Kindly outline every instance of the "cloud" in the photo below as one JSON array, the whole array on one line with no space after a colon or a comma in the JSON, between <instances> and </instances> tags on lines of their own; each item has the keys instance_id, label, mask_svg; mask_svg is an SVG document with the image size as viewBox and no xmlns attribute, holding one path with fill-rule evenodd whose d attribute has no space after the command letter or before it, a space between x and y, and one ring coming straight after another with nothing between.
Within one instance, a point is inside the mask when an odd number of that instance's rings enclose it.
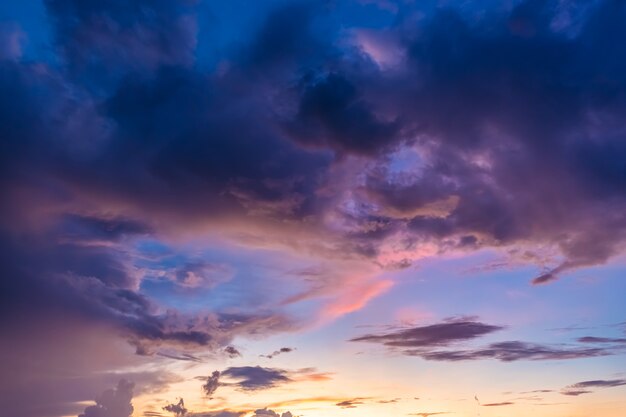
<instances>
[{"instance_id":1,"label":"cloud","mask_svg":"<svg viewBox=\"0 0 626 417\"><path fill-rule=\"evenodd\" d=\"M208 396L212 395L220 386L231 386L243 391L254 391L270 389L288 383L303 381L325 381L331 379L331 373L318 372L316 368L305 368L294 370L286 370L282 369L257 366L243 366L239 367L230 367L220 372L215 370L212 375L208 377L206 382L202 387L204 393Z\"/></svg>"},{"instance_id":2,"label":"cloud","mask_svg":"<svg viewBox=\"0 0 626 417\"><path fill-rule=\"evenodd\" d=\"M184 402L183 398L180 398L179 402L175 404L169 404L162 408L164 410L174 414L177 417L182 417L186 415L188 411L184 404Z\"/></svg>"},{"instance_id":3,"label":"cloud","mask_svg":"<svg viewBox=\"0 0 626 417\"><path fill-rule=\"evenodd\" d=\"M508 402L489 403L485 404L481 404L482 406L487 407L496 407L514 405L515 403L506 401Z\"/></svg>"},{"instance_id":4,"label":"cloud","mask_svg":"<svg viewBox=\"0 0 626 417\"><path fill-rule=\"evenodd\" d=\"M224 352L231 358L237 357L242 355L235 347L231 346L228 346L224 348Z\"/></svg>"},{"instance_id":5,"label":"cloud","mask_svg":"<svg viewBox=\"0 0 626 417\"><path fill-rule=\"evenodd\" d=\"M413 348L441 346L445 346L455 342L471 340L498 331L504 327L491 325L475 321L470 318L454 318L442 323L399 330L389 333L376 335L372 334L366 335L351 339L352 342L370 342L379 343L390 347Z\"/></svg>"},{"instance_id":6,"label":"cloud","mask_svg":"<svg viewBox=\"0 0 626 417\"><path fill-rule=\"evenodd\" d=\"M166 351L160 351L156 353L159 356L165 357L171 359L186 361L200 362L202 360L201 359L193 355L186 353L179 353L175 352L171 353Z\"/></svg>"},{"instance_id":7,"label":"cloud","mask_svg":"<svg viewBox=\"0 0 626 417\"><path fill-rule=\"evenodd\" d=\"M221 411L209 412L191 413L188 415L195 417L239 417L243 416L246 412L242 411L222 410Z\"/></svg>"},{"instance_id":8,"label":"cloud","mask_svg":"<svg viewBox=\"0 0 626 417\"><path fill-rule=\"evenodd\" d=\"M419 412L415 413L410 413L410 415L415 415L421 417L428 417L436 415L447 414L449 414L449 412Z\"/></svg>"},{"instance_id":9,"label":"cloud","mask_svg":"<svg viewBox=\"0 0 626 417\"><path fill-rule=\"evenodd\" d=\"M26 36L26 35L17 24L4 22L0 22L0 60L15 60L21 58L23 46Z\"/></svg>"},{"instance_id":10,"label":"cloud","mask_svg":"<svg viewBox=\"0 0 626 417\"><path fill-rule=\"evenodd\" d=\"M578 339L579 343L587 343L610 344L621 344L626 343L626 338L614 338L602 337L586 336Z\"/></svg>"},{"instance_id":11,"label":"cloud","mask_svg":"<svg viewBox=\"0 0 626 417\"><path fill-rule=\"evenodd\" d=\"M594 389L599 388L609 388L622 386L626 385L626 379L614 379L612 380L592 380L579 382L575 384L570 385L566 387L561 390L561 394L569 396L577 396L592 393Z\"/></svg>"},{"instance_id":12,"label":"cloud","mask_svg":"<svg viewBox=\"0 0 626 417\"><path fill-rule=\"evenodd\" d=\"M568 360L575 359L590 358L615 354L615 352L601 348L561 347L516 341L507 341L490 344L480 349L427 351L413 350L408 350L405 353L411 356L419 356L426 360L443 361L459 361L489 359L494 359L505 362L510 362L522 360Z\"/></svg>"},{"instance_id":13,"label":"cloud","mask_svg":"<svg viewBox=\"0 0 626 417\"><path fill-rule=\"evenodd\" d=\"M343 408L357 408L357 406L364 404L364 400L370 399L368 398L351 398L353 399L349 399L341 401L335 404L337 406Z\"/></svg>"},{"instance_id":14,"label":"cloud","mask_svg":"<svg viewBox=\"0 0 626 417\"><path fill-rule=\"evenodd\" d=\"M356 399L352 397L349 398L343 397L321 396L319 397L309 397L292 399L278 402L269 405L269 407L277 408L280 407L287 407L309 405L319 403L325 403L332 404L336 405L340 403L342 404L344 403L348 404ZM369 400L369 398L364 397L360 398L357 398L356 401L362 401Z\"/></svg>"},{"instance_id":15,"label":"cloud","mask_svg":"<svg viewBox=\"0 0 626 417\"><path fill-rule=\"evenodd\" d=\"M177 1L140 2L133 6L121 1L115 1L104 5L94 1L58 0L47 0L45 4L50 17L58 49L72 72L81 78L103 83L113 76L119 77L129 71L136 70L140 71L153 70L161 65L188 65L192 63L196 40L196 19L191 2Z\"/></svg>"},{"instance_id":16,"label":"cloud","mask_svg":"<svg viewBox=\"0 0 626 417\"><path fill-rule=\"evenodd\" d=\"M70 317L60 322L57 317L47 317L36 323L21 323L10 325L5 322L0 327L3 334L12 334L11 338L4 338L0 351L4 378L0 382L0 403L4 404L5 413L17 417L55 417L59 415L77 415L85 410L85 405L93 400L95 394L101 392L107 387L115 387L121 378L135 382L134 394L141 395L165 392L172 384L182 381L181 377L163 367L163 363L147 363L150 358L135 356L132 351L110 328ZM37 362L32 358L41 358Z\"/></svg>"},{"instance_id":17,"label":"cloud","mask_svg":"<svg viewBox=\"0 0 626 417\"><path fill-rule=\"evenodd\" d=\"M131 402L133 394L134 383L124 380L120 380L116 388L106 390L96 398L96 405L87 406L84 411L79 417L128 417L132 415L134 409Z\"/></svg>"},{"instance_id":18,"label":"cloud","mask_svg":"<svg viewBox=\"0 0 626 417\"><path fill-rule=\"evenodd\" d=\"M237 381L233 384L240 389L246 391L253 391L267 389L292 381L288 371L274 368L266 368L258 366L245 366L241 367L231 367L222 372L222 376Z\"/></svg>"},{"instance_id":19,"label":"cloud","mask_svg":"<svg viewBox=\"0 0 626 417\"><path fill-rule=\"evenodd\" d=\"M274 411L265 408L263 409L257 409L253 417L293 417L292 413L288 411L281 414L278 413Z\"/></svg>"},{"instance_id":20,"label":"cloud","mask_svg":"<svg viewBox=\"0 0 626 417\"><path fill-rule=\"evenodd\" d=\"M296 139L307 145L327 146L358 153L375 153L389 144L397 133L399 126L393 121L387 122L379 119L374 112L369 104L360 97L358 89L347 79L342 74L330 73L323 78L306 87L302 94L296 118L290 126Z\"/></svg>"},{"instance_id":21,"label":"cloud","mask_svg":"<svg viewBox=\"0 0 626 417\"><path fill-rule=\"evenodd\" d=\"M582 345L558 346L519 341L507 341L491 343L483 347L473 348L445 349L455 345L465 343L485 336L503 329L504 327L482 323L472 318L461 317L448 319L442 323L397 330L381 334L369 334L350 339L351 342L364 342L377 343L408 356L415 356L426 360L451 362L460 361L493 359L505 362L510 362L522 360L566 360L597 357L617 354L620 351L609 347L590 347Z\"/></svg>"},{"instance_id":22,"label":"cloud","mask_svg":"<svg viewBox=\"0 0 626 417\"><path fill-rule=\"evenodd\" d=\"M218 371L214 371L211 375L206 378L206 382L201 387L204 394L205 395L210 398L215 392L220 385L220 379L221 373Z\"/></svg>"},{"instance_id":23,"label":"cloud","mask_svg":"<svg viewBox=\"0 0 626 417\"><path fill-rule=\"evenodd\" d=\"M574 269L605 263L624 249L626 226L623 162L626 158L624 141L626 53L615 40L625 37L626 6L617 1L601 0L579 8L574 19L563 18L563 6L554 1L527 1L477 14L474 6L429 8L415 1L385 28L368 30L368 37L393 46L393 66L345 37L356 28L319 1L257 6L261 22L255 30L242 30L235 46L196 49L203 23L197 2L182 0L133 1L45 0L46 54L22 47L28 31L9 22L0 29L0 198L11 203L0 206L0 273L0 310L3 340L11 340L12 358L33 345L59 345L58 336L48 333L36 339L15 329L34 329L41 320L59 329L69 316L81 347L93 328L101 331L103 347L120 338L133 343L139 364L164 358L193 359L199 352L223 352L237 336L262 336L302 328L288 313L295 303L315 301L314 319L320 323L359 310L394 284L380 274L386 268L401 268L426 256L484 249L546 248L557 253L549 262L526 259L538 267L534 284L551 284ZM237 248L270 248L282 254L324 265L326 273L297 277L298 289L286 286L281 300L264 300L244 281L245 294L233 299L207 294L230 304L222 310L176 309L177 302L149 289L152 280L139 272L140 245L174 243L198 253L209 233ZM498 359L503 361L561 359L612 354L620 340L580 339L579 343L604 346L554 346L511 340L475 348L449 348L495 332L499 326L459 322L366 336L362 339L432 360ZM191 255L163 267L165 278L182 290L213 289L238 274L226 267ZM94 352L80 378L103 368ZM29 366L24 357L7 367ZM56 392L59 398L81 401L69 394ZM52 361L60 355L39 351Z\"/></svg>"},{"instance_id":24,"label":"cloud","mask_svg":"<svg viewBox=\"0 0 626 417\"><path fill-rule=\"evenodd\" d=\"M260 355L263 357L267 357L265 358L271 359L278 355L286 353L289 353L296 349L288 347L283 347L267 355Z\"/></svg>"}]
</instances>

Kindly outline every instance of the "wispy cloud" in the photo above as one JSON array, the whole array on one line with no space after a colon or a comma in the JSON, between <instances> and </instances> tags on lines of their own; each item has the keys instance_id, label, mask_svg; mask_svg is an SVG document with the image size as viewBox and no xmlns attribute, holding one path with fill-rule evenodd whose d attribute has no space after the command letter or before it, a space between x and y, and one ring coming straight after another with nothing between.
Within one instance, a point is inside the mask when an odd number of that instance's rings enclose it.
<instances>
[{"instance_id":1,"label":"wispy cloud","mask_svg":"<svg viewBox=\"0 0 626 417\"><path fill-rule=\"evenodd\" d=\"M468 342L485 336L503 329L505 327L482 323L473 318L461 318L449 319L441 323L402 329L380 334L369 334L350 339L353 342L368 342L381 344L393 350L408 356L414 356L433 361L446 361L450 362L474 360L493 359L505 362L510 362L522 360L563 360L587 358L612 355L620 352L610 347L578 345L551 345L518 341L511 341L495 342L479 348L464 348L450 349L450 347Z\"/></svg>"},{"instance_id":2,"label":"wispy cloud","mask_svg":"<svg viewBox=\"0 0 626 417\"><path fill-rule=\"evenodd\" d=\"M626 385L626 379L614 379L612 380L592 380L584 381L573 384L566 387L561 390L561 394L569 396L577 396L592 393L594 389L603 388L609 388L622 386Z\"/></svg>"}]
</instances>

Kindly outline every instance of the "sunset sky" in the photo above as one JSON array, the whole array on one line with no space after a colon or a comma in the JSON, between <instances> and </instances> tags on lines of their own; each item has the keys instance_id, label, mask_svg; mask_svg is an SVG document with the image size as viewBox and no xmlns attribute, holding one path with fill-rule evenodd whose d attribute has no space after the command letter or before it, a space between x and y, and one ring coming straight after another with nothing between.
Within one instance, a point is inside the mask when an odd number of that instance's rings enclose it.
<instances>
[{"instance_id":1,"label":"sunset sky","mask_svg":"<svg viewBox=\"0 0 626 417\"><path fill-rule=\"evenodd\" d=\"M626 417L626 1L614 0L9 0L0 3L0 415L8 417L587 417Z\"/></svg>"}]
</instances>

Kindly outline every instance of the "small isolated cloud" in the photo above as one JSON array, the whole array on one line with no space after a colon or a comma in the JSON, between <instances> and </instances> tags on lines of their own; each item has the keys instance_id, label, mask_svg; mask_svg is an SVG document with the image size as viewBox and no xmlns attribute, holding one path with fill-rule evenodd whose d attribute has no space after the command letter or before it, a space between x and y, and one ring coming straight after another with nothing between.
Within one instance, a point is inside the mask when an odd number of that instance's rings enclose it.
<instances>
[{"instance_id":1,"label":"small isolated cloud","mask_svg":"<svg viewBox=\"0 0 626 417\"><path fill-rule=\"evenodd\" d=\"M261 357L264 357L270 359L274 358L276 356L281 355L279 354L289 353L295 350L295 348L285 347L283 347L267 355L261 355Z\"/></svg>"},{"instance_id":2,"label":"small isolated cloud","mask_svg":"<svg viewBox=\"0 0 626 417\"><path fill-rule=\"evenodd\" d=\"M272 410L265 408L263 409L257 409L252 417L293 417L292 413L288 411L281 414L278 413Z\"/></svg>"},{"instance_id":3,"label":"small isolated cloud","mask_svg":"<svg viewBox=\"0 0 626 417\"><path fill-rule=\"evenodd\" d=\"M116 388L108 389L96 398L96 404L86 407L84 411L79 417L127 417L132 416L133 410L132 402L134 383L128 381L123 379L119 381Z\"/></svg>"},{"instance_id":4,"label":"small isolated cloud","mask_svg":"<svg viewBox=\"0 0 626 417\"><path fill-rule=\"evenodd\" d=\"M164 410L174 414L177 417L182 417L186 415L188 411L184 404L184 402L183 398L180 398L179 402L175 404L169 404L162 408Z\"/></svg>"},{"instance_id":5,"label":"small isolated cloud","mask_svg":"<svg viewBox=\"0 0 626 417\"><path fill-rule=\"evenodd\" d=\"M220 385L219 379L220 379L220 371L214 371L211 375L207 377L206 381L201 387L203 392L207 397L211 398L212 394L214 394L217 389Z\"/></svg>"},{"instance_id":6,"label":"small isolated cloud","mask_svg":"<svg viewBox=\"0 0 626 417\"><path fill-rule=\"evenodd\" d=\"M246 391L251 391L267 389L292 381L289 376L289 372L281 369L271 368L266 368L258 366L244 366L242 367L231 367L222 372L222 376L235 380L233 384L240 389Z\"/></svg>"},{"instance_id":7,"label":"small isolated cloud","mask_svg":"<svg viewBox=\"0 0 626 417\"><path fill-rule=\"evenodd\" d=\"M228 368L221 373L221 378L228 381L217 384L231 386L243 391L254 391L268 389L287 383L303 381L323 381L331 379L331 373L320 372L315 368L303 368L295 370L286 370L282 369L257 366L245 366L241 367L232 367Z\"/></svg>"},{"instance_id":8,"label":"small isolated cloud","mask_svg":"<svg viewBox=\"0 0 626 417\"><path fill-rule=\"evenodd\" d=\"M335 404L337 406L343 408L355 408L359 405L365 404L364 403L364 401L370 399L368 398L352 398L354 399L349 399L341 401Z\"/></svg>"},{"instance_id":9,"label":"small isolated cloud","mask_svg":"<svg viewBox=\"0 0 626 417\"><path fill-rule=\"evenodd\" d=\"M224 348L224 352L231 358L236 358L234 357L242 356L241 352L233 346L226 346L228 347Z\"/></svg>"}]
</instances>

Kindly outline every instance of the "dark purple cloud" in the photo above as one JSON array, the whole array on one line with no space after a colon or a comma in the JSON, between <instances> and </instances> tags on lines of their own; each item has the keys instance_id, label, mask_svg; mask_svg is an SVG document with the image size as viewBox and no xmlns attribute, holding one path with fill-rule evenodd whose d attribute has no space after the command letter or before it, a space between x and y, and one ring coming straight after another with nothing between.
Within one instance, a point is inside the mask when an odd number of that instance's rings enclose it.
<instances>
[{"instance_id":1,"label":"dark purple cloud","mask_svg":"<svg viewBox=\"0 0 626 417\"><path fill-rule=\"evenodd\" d=\"M231 384L244 391L251 391L262 390L272 388L292 381L289 372L281 369L271 368L266 368L258 366L245 366L241 367L230 367L223 371L221 376L236 381Z\"/></svg>"},{"instance_id":2,"label":"dark purple cloud","mask_svg":"<svg viewBox=\"0 0 626 417\"><path fill-rule=\"evenodd\" d=\"M89 202L127 208L129 222L141 212L150 223L163 223L163 217L177 222L254 213L259 222L280 216L320 223L319 234L346 247L345 256L377 257L386 237L401 230L411 234L415 245L435 238L444 249L540 243L560 247L566 261L548 269L533 282L546 284L570 269L604 262L618 252L624 235L623 201L623 153L619 122L626 107L622 100L624 56L609 39L624 30L619 23L625 8L607 0L585 9L576 28L553 25L560 10L550 2L522 2L512 9L471 20L455 9L431 11L419 24L419 30L408 30L402 18L388 31L405 54L404 71L381 71L373 58L343 44L326 8L302 1L269 12L265 23L235 52L229 51L230 66L218 73L194 67L197 12L193 2L179 1L97 3L92 1L48 0L46 4L62 66L43 73L25 62L2 62L2 81L13 101L2 108L3 134L14 145L1 153L13 155L4 168L14 188L27 184L36 186L43 205L54 205L62 194L80 208ZM333 165L343 164L347 154L368 155L374 169L367 169L356 198L363 211L334 213L354 225L338 237L320 221L337 203L321 191L333 183ZM420 174L400 181L388 173L389 153L409 146L421 153ZM440 201L457 201L439 215L426 214ZM32 166L35 171L25 175L22 166ZM58 115L73 114L71 124ZM81 137L95 138L88 146ZM355 187L355 177L345 185Z\"/></svg>"},{"instance_id":3,"label":"dark purple cloud","mask_svg":"<svg viewBox=\"0 0 626 417\"><path fill-rule=\"evenodd\" d=\"M389 333L377 335L371 334L351 339L352 342L371 342L383 344L390 347L411 348L445 346L457 342L475 339L497 331L504 328L475 321L470 318L460 318L458 319L451 319L442 323L400 330Z\"/></svg>"},{"instance_id":4,"label":"dark purple cloud","mask_svg":"<svg viewBox=\"0 0 626 417\"><path fill-rule=\"evenodd\" d=\"M522 360L561 360L578 359L612 355L620 353L619 347L596 346L590 347L585 343L570 345L553 345L515 341L495 342L479 348L467 348L462 345L488 335L503 329L504 327L483 323L472 318L453 318L437 324L397 330L381 334L370 334L350 339L351 342L366 342L377 343L408 356L415 356L427 360L452 362L474 360L493 359L505 362L510 362ZM450 349L456 345L461 345L459 349Z\"/></svg>"},{"instance_id":5,"label":"dark purple cloud","mask_svg":"<svg viewBox=\"0 0 626 417\"><path fill-rule=\"evenodd\" d=\"M189 65L193 63L197 28L194 1L184 0L135 1L130 3L116 0L105 4L97 1L65 0L46 0L45 4L53 26L56 44L70 71L91 88L99 88L104 83L133 71L151 71L163 65Z\"/></svg>"},{"instance_id":6,"label":"dark purple cloud","mask_svg":"<svg viewBox=\"0 0 626 417\"><path fill-rule=\"evenodd\" d=\"M269 389L289 383L300 381L324 381L330 379L330 374L326 373L318 372L316 368L305 368L294 370L289 370L257 366L242 366L238 367L230 367L222 371L215 371L208 378L200 377L196 379L207 380L202 386L203 393L210 397L221 386L229 386L242 391L256 391Z\"/></svg>"}]
</instances>

